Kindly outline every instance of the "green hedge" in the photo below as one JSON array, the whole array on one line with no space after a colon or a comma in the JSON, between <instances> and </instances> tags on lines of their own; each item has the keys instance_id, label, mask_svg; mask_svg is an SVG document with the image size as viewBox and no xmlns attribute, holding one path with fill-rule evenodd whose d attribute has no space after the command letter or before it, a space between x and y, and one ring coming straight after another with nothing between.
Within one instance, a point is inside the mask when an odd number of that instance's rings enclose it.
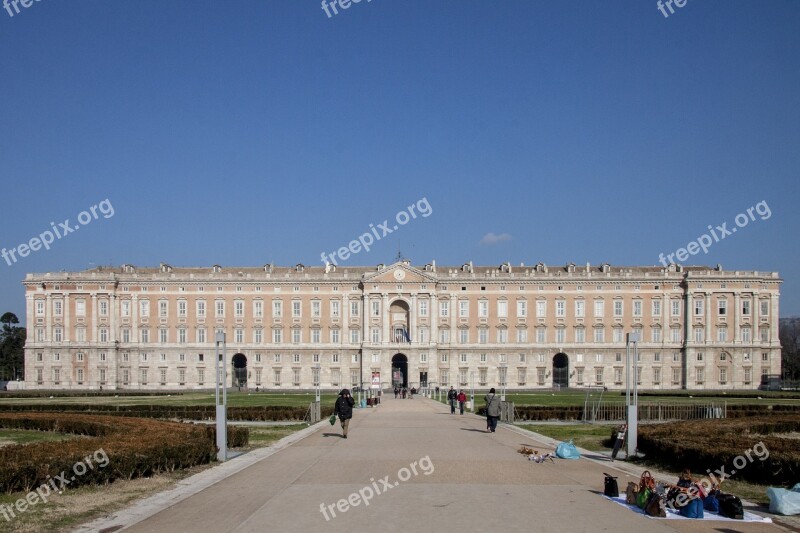
<instances>
[{"instance_id":1,"label":"green hedge","mask_svg":"<svg viewBox=\"0 0 800 533\"><path fill-rule=\"evenodd\" d=\"M0 412L65 412L87 413L118 416L187 420L214 420L216 416L216 409L215 405L205 406L181 406L156 404L146 405L69 404L0 405ZM227 420L250 421L302 421L306 416L308 407L274 406L251 406L247 407L227 407ZM333 411L333 406L322 406L322 417L328 417Z\"/></svg>"},{"instance_id":2,"label":"green hedge","mask_svg":"<svg viewBox=\"0 0 800 533\"><path fill-rule=\"evenodd\" d=\"M782 434L800 431L800 415L775 415L768 416L711 420L697 420L640 426L638 434L638 448L650 459L678 470L688 468L702 476L710 469L714 472L724 466L727 473L736 470L735 479L742 479L765 484L795 483L800 475L800 448L796 439L788 437ZM770 454L763 462L752 452L754 445L762 442ZM754 459L741 469L732 463L738 456L746 456L748 450Z\"/></svg>"},{"instance_id":3,"label":"green hedge","mask_svg":"<svg viewBox=\"0 0 800 533\"><path fill-rule=\"evenodd\" d=\"M0 491L8 493L20 491L27 492L40 486L64 472L70 481L67 487L89 484L103 484L119 479L131 479L210 462L216 457L215 431L213 427L145 419L61 413L0 413L0 427L30 430L54 431L90 437L57 442L43 442L24 445L13 445L0 448ZM108 464L105 468L93 467L80 476L73 468L91 455L96 463L99 452L100 458L108 457ZM249 430L231 427L228 438L231 445L247 443Z\"/></svg>"}]
</instances>

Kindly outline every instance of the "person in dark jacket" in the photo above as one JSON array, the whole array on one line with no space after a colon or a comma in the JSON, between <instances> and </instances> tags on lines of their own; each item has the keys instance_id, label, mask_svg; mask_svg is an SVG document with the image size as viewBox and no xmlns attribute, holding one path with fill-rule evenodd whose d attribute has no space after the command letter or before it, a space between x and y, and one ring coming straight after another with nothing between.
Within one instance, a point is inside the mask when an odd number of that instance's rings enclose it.
<instances>
[{"instance_id":1,"label":"person in dark jacket","mask_svg":"<svg viewBox=\"0 0 800 533\"><path fill-rule=\"evenodd\" d=\"M336 401L333 413L339 417L343 430L343 438L347 439L347 436L350 419L352 418L353 407L355 402L348 389L343 389L340 393Z\"/></svg>"},{"instance_id":2,"label":"person in dark jacket","mask_svg":"<svg viewBox=\"0 0 800 533\"><path fill-rule=\"evenodd\" d=\"M449 403L451 410L451 414L455 414L456 405L457 397L457 391L454 390L453 385L448 392L447 399Z\"/></svg>"},{"instance_id":3,"label":"person in dark jacket","mask_svg":"<svg viewBox=\"0 0 800 533\"><path fill-rule=\"evenodd\" d=\"M461 415L464 415L465 403L467 400L467 398L465 393L462 389L458 394L457 398Z\"/></svg>"},{"instance_id":4,"label":"person in dark jacket","mask_svg":"<svg viewBox=\"0 0 800 533\"><path fill-rule=\"evenodd\" d=\"M487 419L487 432L495 432L500 415L500 399L496 396L494 388L491 388L489 394L485 396Z\"/></svg>"}]
</instances>

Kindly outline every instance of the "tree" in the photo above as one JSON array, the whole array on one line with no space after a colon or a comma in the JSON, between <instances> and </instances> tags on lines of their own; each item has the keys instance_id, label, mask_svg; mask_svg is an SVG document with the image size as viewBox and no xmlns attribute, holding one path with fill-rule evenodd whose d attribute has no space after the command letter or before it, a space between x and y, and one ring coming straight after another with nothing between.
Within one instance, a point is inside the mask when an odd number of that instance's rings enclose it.
<instances>
[{"instance_id":1,"label":"tree","mask_svg":"<svg viewBox=\"0 0 800 533\"><path fill-rule=\"evenodd\" d=\"M800 318L795 317L793 318L781 319L779 323L779 337L782 347L782 364L783 378L790 380L800 380Z\"/></svg>"},{"instance_id":2,"label":"tree","mask_svg":"<svg viewBox=\"0 0 800 533\"><path fill-rule=\"evenodd\" d=\"M10 312L6 312L0 318L0 323L2 323L2 330L0 333L0 379L7 380L12 380L18 378L22 378L24 373L24 348L26 337L26 328L17 326L19 320L16 315Z\"/></svg>"}]
</instances>

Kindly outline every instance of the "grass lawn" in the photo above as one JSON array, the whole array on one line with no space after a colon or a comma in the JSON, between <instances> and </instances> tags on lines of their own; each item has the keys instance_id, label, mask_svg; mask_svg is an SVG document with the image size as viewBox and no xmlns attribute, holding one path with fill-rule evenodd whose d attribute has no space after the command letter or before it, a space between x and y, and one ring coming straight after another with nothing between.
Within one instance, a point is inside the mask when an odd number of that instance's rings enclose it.
<instances>
[{"instance_id":1,"label":"grass lawn","mask_svg":"<svg viewBox=\"0 0 800 533\"><path fill-rule=\"evenodd\" d=\"M35 442L52 441L61 441L76 438L75 435L64 434L55 432L30 430L24 430L0 428L0 446L11 444L26 444Z\"/></svg>"},{"instance_id":2,"label":"grass lawn","mask_svg":"<svg viewBox=\"0 0 800 533\"><path fill-rule=\"evenodd\" d=\"M305 423L300 424L267 426L257 426L242 424L243 427L248 427L250 431L249 442L249 448L266 447L283 438L295 432L310 427Z\"/></svg>"},{"instance_id":3,"label":"grass lawn","mask_svg":"<svg viewBox=\"0 0 800 533\"><path fill-rule=\"evenodd\" d=\"M565 442L573 439L576 446L593 451L610 451L611 449L603 445L603 441L610 437L612 428L616 425L586 424L537 424L533 425L519 425L519 427L531 431Z\"/></svg>"}]
</instances>

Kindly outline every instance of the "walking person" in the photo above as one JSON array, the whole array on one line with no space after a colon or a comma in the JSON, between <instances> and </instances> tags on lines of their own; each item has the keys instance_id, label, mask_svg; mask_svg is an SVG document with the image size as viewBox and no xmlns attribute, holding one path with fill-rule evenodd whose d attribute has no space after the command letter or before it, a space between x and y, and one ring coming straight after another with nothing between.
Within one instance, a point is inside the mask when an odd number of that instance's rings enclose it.
<instances>
[{"instance_id":1,"label":"walking person","mask_svg":"<svg viewBox=\"0 0 800 533\"><path fill-rule=\"evenodd\" d=\"M447 397L451 410L451 414L455 414L456 403L457 399L457 394L452 385L448 392Z\"/></svg>"},{"instance_id":2,"label":"walking person","mask_svg":"<svg viewBox=\"0 0 800 533\"><path fill-rule=\"evenodd\" d=\"M495 393L495 388L491 388L489 392L485 397L487 418L487 432L495 432L500 415L500 400Z\"/></svg>"},{"instance_id":3,"label":"walking person","mask_svg":"<svg viewBox=\"0 0 800 533\"><path fill-rule=\"evenodd\" d=\"M465 404L467 398L465 393L462 389L458 394L457 399L459 404L460 414L462 415L464 414Z\"/></svg>"},{"instance_id":4,"label":"walking person","mask_svg":"<svg viewBox=\"0 0 800 533\"><path fill-rule=\"evenodd\" d=\"M343 429L343 438L347 440L347 436L350 420L352 417L353 407L355 402L348 389L344 388L340 393L336 401L334 409L334 415L338 415Z\"/></svg>"}]
</instances>

